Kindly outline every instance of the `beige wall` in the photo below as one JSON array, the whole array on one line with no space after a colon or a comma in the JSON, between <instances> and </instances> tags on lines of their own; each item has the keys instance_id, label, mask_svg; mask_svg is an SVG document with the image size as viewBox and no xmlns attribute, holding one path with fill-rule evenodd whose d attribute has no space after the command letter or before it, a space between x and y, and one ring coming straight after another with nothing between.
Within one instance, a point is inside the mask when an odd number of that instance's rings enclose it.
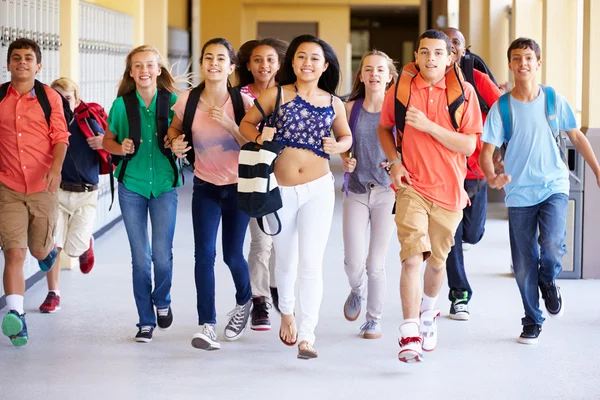
<instances>
[{"instance_id":1,"label":"beige wall","mask_svg":"<svg viewBox=\"0 0 600 400\"><path fill-rule=\"evenodd\" d=\"M188 29L188 17L190 10L188 10L188 0L168 0L168 26L171 27L186 30Z\"/></svg>"}]
</instances>

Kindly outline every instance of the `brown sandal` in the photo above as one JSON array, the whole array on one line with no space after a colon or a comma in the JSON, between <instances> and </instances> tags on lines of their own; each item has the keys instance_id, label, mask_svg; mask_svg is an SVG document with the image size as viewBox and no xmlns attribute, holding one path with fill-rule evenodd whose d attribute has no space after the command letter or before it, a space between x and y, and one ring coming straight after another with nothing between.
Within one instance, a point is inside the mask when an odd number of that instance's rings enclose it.
<instances>
[{"instance_id":1,"label":"brown sandal","mask_svg":"<svg viewBox=\"0 0 600 400\"><path fill-rule=\"evenodd\" d=\"M283 319L286 317L290 317L283 314L281 314L281 325L279 333L279 337L282 342L286 345L289 346L293 346L297 343L297 339L298 335L296 326L295 325L295 313L292 317L290 322L287 322ZM294 334L295 332L295 338L293 342L289 342L285 340L282 334L282 330L286 324L290 334Z\"/></svg>"},{"instance_id":2,"label":"brown sandal","mask_svg":"<svg viewBox=\"0 0 600 400\"><path fill-rule=\"evenodd\" d=\"M305 360L317 358L318 354L317 350L313 348L311 344L307 341L304 340L299 343L298 348L298 353L297 358L300 359L305 359Z\"/></svg>"}]
</instances>

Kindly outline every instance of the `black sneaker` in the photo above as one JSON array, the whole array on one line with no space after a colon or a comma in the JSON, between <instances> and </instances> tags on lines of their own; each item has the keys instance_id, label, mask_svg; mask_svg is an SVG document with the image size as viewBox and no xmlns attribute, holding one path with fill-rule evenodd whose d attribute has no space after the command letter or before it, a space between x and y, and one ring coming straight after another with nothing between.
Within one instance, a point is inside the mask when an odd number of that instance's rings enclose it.
<instances>
[{"instance_id":1,"label":"black sneaker","mask_svg":"<svg viewBox=\"0 0 600 400\"><path fill-rule=\"evenodd\" d=\"M139 342L148 343L152 341L153 332L154 328L150 326L143 326L139 328L138 332L135 337L136 342Z\"/></svg>"},{"instance_id":2,"label":"black sneaker","mask_svg":"<svg viewBox=\"0 0 600 400\"><path fill-rule=\"evenodd\" d=\"M469 320L470 316L468 305L468 292L464 291L460 292L453 290L452 293L452 303L451 303L449 315L451 319L464 321Z\"/></svg>"},{"instance_id":3,"label":"black sneaker","mask_svg":"<svg viewBox=\"0 0 600 400\"><path fill-rule=\"evenodd\" d=\"M281 312L280 311L278 303L278 289L275 287L270 287L270 290L272 303L277 312Z\"/></svg>"},{"instance_id":4,"label":"black sneaker","mask_svg":"<svg viewBox=\"0 0 600 400\"><path fill-rule=\"evenodd\" d=\"M252 299L253 303L253 308L251 314L251 329L257 331L268 331L271 329L271 325L269 317L268 309L270 306L265 297L261 296Z\"/></svg>"},{"instance_id":5,"label":"black sneaker","mask_svg":"<svg viewBox=\"0 0 600 400\"><path fill-rule=\"evenodd\" d=\"M559 317L563 315L563 302L562 297L560 293L560 288L556 286L554 281L548 284L544 284L540 283L539 287L541 291L542 297L545 303L545 307L547 311L551 317Z\"/></svg>"},{"instance_id":6,"label":"black sneaker","mask_svg":"<svg viewBox=\"0 0 600 400\"><path fill-rule=\"evenodd\" d=\"M242 305L237 305L228 315L230 318L224 332L226 339L230 341L234 341L238 339L242 336L246 329L252 306L252 298L246 304Z\"/></svg>"},{"instance_id":7,"label":"black sneaker","mask_svg":"<svg viewBox=\"0 0 600 400\"><path fill-rule=\"evenodd\" d=\"M542 330L542 325L538 324L532 324L530 325L524 325L523 330L518 340L519 343L526 344L538 344L538 338Z\"/></svg>"},{"instance_id":8,"label":"black sneaker","mask_svg":"<svg viewBox=\"0 0 600 400\"><path fill-rule=\"evenodd\" d=\"M157 324L160 329L165 330L169 329L171 327L173 320L173 316L172 311L170 305L168 308L164 308L158 309L158 307L156 311L157 313Z\"/></svg>"}]
</instances>

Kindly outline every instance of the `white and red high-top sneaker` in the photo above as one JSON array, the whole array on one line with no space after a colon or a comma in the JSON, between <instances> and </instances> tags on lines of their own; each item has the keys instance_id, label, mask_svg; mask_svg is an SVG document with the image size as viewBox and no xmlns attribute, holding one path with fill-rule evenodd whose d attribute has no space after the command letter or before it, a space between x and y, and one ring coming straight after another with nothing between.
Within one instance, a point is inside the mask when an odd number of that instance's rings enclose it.
<instances>
[{"instance_id":1,"label":"white and red high-top sneaker","mask_svg":"<svg viewBox=\"0 0 600 400\"><path fill-rule=\"evenodd\" d=\"M399 340L400 349L398 356L399 361L407 363L412 362L419 362L423 360L422 347L422 339L420 335L419 326L416 322L405 322L400 327L401 336Z\"/></svg>"},{"instance_id":2,"label":"white and red high-top sneaker","mask_svg":"<svg viewBox=\"0 0 600 400\"><path fill-rule=\"evenodd\" d=\"M427 310L422 312L420 316L420 331L423 339L422 348L425 351L430 352L436 349L437 341L438 337L437 332L437 325L436 321L440 314L440 309L434 309L432 310Z\"/></svg>"}]
</instances>

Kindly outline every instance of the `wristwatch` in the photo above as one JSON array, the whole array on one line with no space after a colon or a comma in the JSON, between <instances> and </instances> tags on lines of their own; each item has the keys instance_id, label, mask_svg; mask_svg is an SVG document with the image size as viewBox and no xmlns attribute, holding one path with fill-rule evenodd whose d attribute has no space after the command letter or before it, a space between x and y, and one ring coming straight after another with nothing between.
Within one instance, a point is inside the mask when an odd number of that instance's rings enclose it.
<instances>
[{"instance_id":1,"label":"wristwatch","mask_svg":"<svg viewBox=\"0 0 600 400\"><path fill-rule=\"evenodd\" d=\"M398 158L388 163L388 164L385 168L388 174L390 173L392 165L399 162L402 162L402 158L400 154L398 157Z\"/></svg>"}]
</instances>

